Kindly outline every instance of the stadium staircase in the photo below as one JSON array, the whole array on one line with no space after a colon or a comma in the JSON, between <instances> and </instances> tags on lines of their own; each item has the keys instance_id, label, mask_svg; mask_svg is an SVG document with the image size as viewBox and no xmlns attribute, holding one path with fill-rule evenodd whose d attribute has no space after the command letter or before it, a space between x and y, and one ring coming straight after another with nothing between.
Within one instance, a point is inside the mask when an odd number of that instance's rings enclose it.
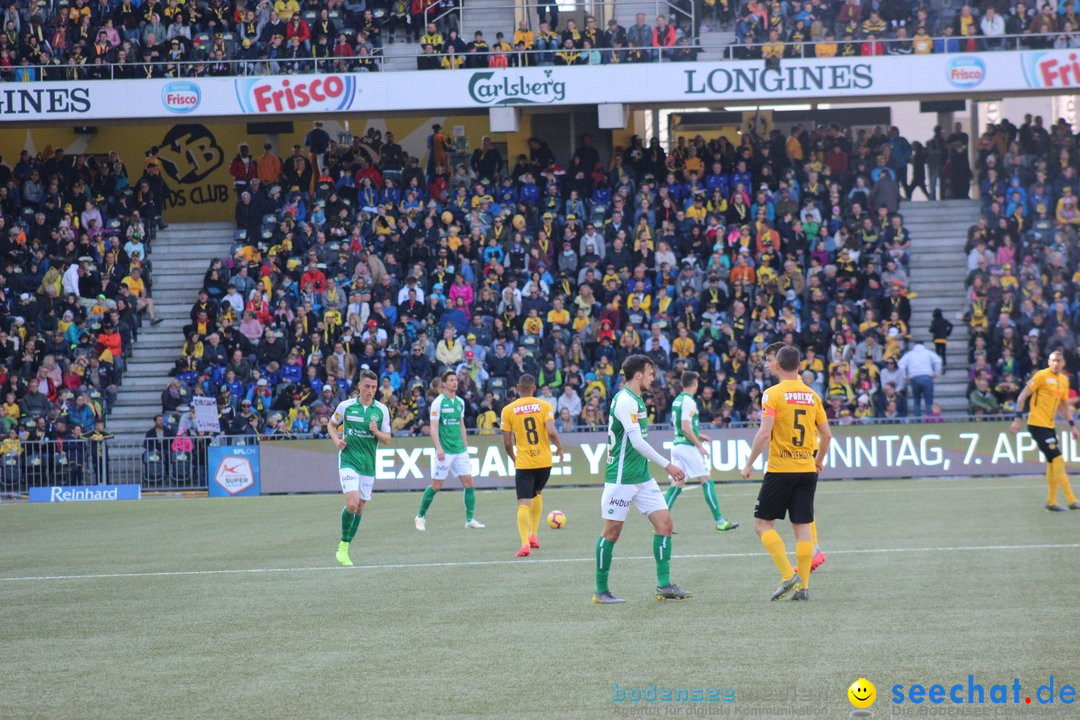
<instances>
[{"instance_id":1,"label":"stadium staircase","mask_svg":"<svg viewBox=\"0 0 1080 720\"><path fill-rule=\"evenodd\" d=\"M477 30L482 30L486 41L490 44L494 43L497 32L503 32L508 42L512 42L513 34L516 28L515 13L512 0L465 0L461 20L459 35L466 44L472 42L474 34ZM417 70L417 57L422 53L423 47L418 43L400 42L404 32L399 29L396 35L399 42L385 43L382 49L384 70L389 71ZM531 20L536 21L535 12Z\"/></svg>"},{"instance_id":2,"label":"stadium staircase","mask_svg":"<svg viewBox=\"0 0 1080 720\"><path fill-rule=\"evenodd\" d=\"M735 43L735 35L732 29L711 28L707 29L708 25L703 25L699 37L699 43L703 49L698 56L698 60L704 62L725 60L725 50Z\"/></svg>"},{"instance_id":3,"label":"stadium staircase","mask_svg":"<svg viewBox=\"0 0 1080 720\"><path fill-rule=\"evenodd\" d=\"M172 225L160 232L150 248L152 294L158 315L164 321L154 327L145 317L126 369L116 403L108 419L108 430L122 440L138 440L152 427L154 415L161 413L160 397L169 379L169 373L181 353L183 342L182 328L190 322L189 313L211 258L229 257L235 226L230 223L194 223Z\"/></svg>"},{"instance_id":4,"label":"stadium staircase","mask_svg":"<svg viewBox=\"0 0 1080 720\"><path fill-rule=\"evenodd\" d=\"M461 20L460 36L466 44L472 42L474 34L477 30L483 31L484 39L490 44L494 43L497 32L502 32L508 42L512 43L513 35L517 25L513 0L465 0ZM536 21L535 10L530 20Z\"/></svg>"},{"instance_id":5,"label":"stadium staircase","mask_svg":"<svg viewBox=\"0 0 1080 720\"><path fill-rule=\"evenodd\" d=\"M946 372L935 384L935 401L940 404L943 414L967 413L966 393L968 381L967 347L968 333L962 318L964 307L965 256L963 251L968 229L979 216L979 202L974 200L945 200L947 201L905 203L901 208L905 225L910 234L913 249L910 266L911 288L918 295L911 301L912 315L909 330L913 338L924 341L932 350L929 328L934 308L941 308L946 319L953 323L954 329L948 345Z\"/></svg>"}]
</instances>

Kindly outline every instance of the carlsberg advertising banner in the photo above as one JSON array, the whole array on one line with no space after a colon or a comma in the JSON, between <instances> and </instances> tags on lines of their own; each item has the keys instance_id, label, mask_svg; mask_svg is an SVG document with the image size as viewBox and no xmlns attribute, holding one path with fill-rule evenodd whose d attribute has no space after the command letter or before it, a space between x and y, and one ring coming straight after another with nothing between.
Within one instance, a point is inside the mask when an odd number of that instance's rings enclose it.
<instances>
[{"instance_id":1,"label":"carlsberg advertising banner","mask_svg":"<svg viewBox=\"0 0 1080 720\"><path fill-rule=\"evenodd\" d=\"M1011 435L1005 422L987 422L834 427L834 441L827 459L823 479L890 479L916 477L1041 474L1045 470L1035 443L1026 432ZM260 444L262 493L339 492L336 449L329 440L304 440ZM426 487L433 471L434 451L428 438L394 438L392 446L378 449L375 490L417 490ZM564 454L554 465L549 485L586 485L602 483L606 460L606 437L604 433L570 433L562 435ZM754 429L702 430L711 440L707 445L712 479L730 481L739 479L739 470L749 455ZM497 435L469 436L469 450L477 487L513 487L513 467ZM1059 442L1067 462L1080 461L1080 447L1063 431ZM649 432L649 441L667 455L671 447L672 431ZM654 477L663 482L663 469L650 465ZM765 467L760 459L757 466L758 478Z\"/></svg>"},{"instance_id":2,"label":"carlsberg advertising banner","mask_svg":"<svg viewBox=\"0 0 1080 720\"><path fill-rule=\"evenodd\" d=\"M0 90L0 122L150 118L275 117L292 114L323 115L385 111L475 109L497 106L589 105L600 103L640 104L797 99L804 101L862 97L992 96L1026 90L1066 95L1080 87L1080 67L1074 50L1056 50L898 56L783 59L778 67L768 67L760 60L709 62L677 62L442 71L417 71L299 75L255 75L182 79L90 80L5 84Z\"/></svg>"}]
</instances>

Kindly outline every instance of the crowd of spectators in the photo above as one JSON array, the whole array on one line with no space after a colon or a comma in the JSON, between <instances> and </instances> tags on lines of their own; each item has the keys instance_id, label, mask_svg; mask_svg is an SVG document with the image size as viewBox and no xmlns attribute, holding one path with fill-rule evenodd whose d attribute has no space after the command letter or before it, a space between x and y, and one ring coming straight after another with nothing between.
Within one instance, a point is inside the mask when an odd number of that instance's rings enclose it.
<instances>
[{"instance_id":1,"label":"crowd of spectators","mask_svg":"<svg viewBox=\"0 0 1080 720\"><path fill-rule=\"evenodd\" d=\"M982 203L982 215L967 233L967 309L965 318L970 330L968 399L971 413L981 415L1012 413L1021 388L1033 372L1046 366L1050 352L1064 350L1072 391L1071 403L1076 401L1076 374L1080 369L1076 332L1080 324L1080 221L1077 137L1064 119L1044 128L1042 118L1026 115L1019 127L1007 119L988 125L978 140L975 172Z\"/></svg>"},{"instance_id":2,"label":"crowd of spectators","mask_svg":"<svg viewBox=\"0 0 1080 720\"><path fill-rule=\"evenodd\" d=\"M151 270L148 254L162 222L163 205L168 189L161 176L160 161L154 153L132 169L115 152L105 156L69 155L58 147L45 155L22 151L13 166L0 160L0 413L0 452L3 483L11 483L32 464L40 474L48 467L52 478L78 480L92 470L91 455L104 452L101 441L108 436L106 421L121 381L125 358L129 356L143 319L157 323L150 294Z\"/></svg>"},{"instance_id":3,"label":"crowd of spectators","mask_svg":"<svg viewBox=\"0 0 1080 720\"><path fill-rule=\"evenodd\" d=\"M2 13L3 31L0 35L0 79L24 81L105 78L189 77L318 72L379 71L385 45L398 41L417 43L419 68L497 67L646 61L662 51L669 60L693 60L697 52L684 28L659 16L653 28L641 16L627 29L612 19L605 28L598 27L595 17L587 16L581 29L570 19L560 28L557 7L552 4L550 17L535 28L525 20L517 30L507 29L513 43L501 32L489 40L478 30L467 43L461 36L458 0L396 0L383 6L359 0L327 0L300 5L296 0L166 0L67 0L52 2L17 0Z\"/></svg>"},{"instance_id":4,"label":"crowd of spectators","mask_svg":"<svg viewBox=\"0 0 1080 720\"><path fill-rule=\"evenodd\" d=\"M958 11L942 9L939 4L916 1L867 2L863 0L810 0L784 3L756 0L735 4L717 0L706 15L721 24L733 22L737 42L731 55L738 59L760 58L872 56L970 52L1015 49L1080 48L1080 17L1075 3L999 2L962 5Z\"/></svg>"},{"instance_id":5,"label":"crowd of spectators","mask_svg":"<svg viewBox=\"0 0 1080 720\"><path fill-rule=\"evenodd\" d=\"M701 50L694 37L689 23L671 22L666 15L657 15L654 25L648 25L645 13L637 13L633 24L625 28L616 18L609 19L605 28L594 15L585 14L581 28L570 18L560 28L557 7L552 3L550 13L541 5L540 21L535 31L527 20L522 20L509 38L504 32L497 32L493 41L485 38L482 31L474 31L471 42L466 43L455 28L443 33L435 23L430 23L420 39L422 53L417 59L417 69L499 68L516 67L590 65L651 62L660 56L669 61L693 61Z\"/></svg>"},{"instance_id":6,"label":"crowd of spectators","mask_svg":"<svg viewBox=\"0 0 1080 720\"><path fill-rule=\"evenodd\" d=\"M853 132L837 125L743 134L738 147L724 139L680 138L670 153L638 137L604 158L586 135L573 150L530 138L528 154L506 160L485 137L466 162L455 164L449 137L435 124L429 137L426 166L374 129L343 147L331 141L316 154L297 146L276 180L238 173L237 239L232 256L212 262L194 305L175 381L163 394L163 410L185 412L193 393L217 398L223 432L270 435L325 432L326 419L362 367L380 376L379 398L392 409L394 431L422 435L440 371L456 370L470 428L490 431L519 374L530 372L557 410L559 427L605 428L607 402L619 385L618 367L626 355L644 351L662 370L648 404L653 422L666 422L679 371L692 368L702 374L702 424L720 426L755 419L765 383L761 351L776 339L806 347L805 371L839 423L907 417L905 375L898 365L909 340L908 270L912 244L899 209L910 147L897 128ZM315 174L291 170L317 163Z\"/></svg>"},{"instance_id":7,"label":"crowd of spectators","mask_svg":"<svg viewBox=\"0 0 1080 720\"><path fill-rule=\"evenodd\" d=\"M1027 35L1018 44L1027 49L1080 47L1076 4L990 3L985 7L964 5L958 10L938 10L936 4L910 1L818 0L783 2L713 0L674 2L670 14L648 19L640 12L630 25L585 14L580 27L574 19L560 18L556 2L539 3L536 17L488 38L479 30L461 28L459 0L395 0L377 4L359 0L320 0L302 5L296 0L37 0L15 0L3 13L3 31L0 35L0 78L21 81L97 78L187 77L315 72L379 71L384 45L399 41L416 43L418 69L596 64L695 59L701 50L697 37L700 26L734 28L736 43L727 53L735 59L927 54L1015 48L1019 41L1006 35Z\"/></svg>"}]
</instances>

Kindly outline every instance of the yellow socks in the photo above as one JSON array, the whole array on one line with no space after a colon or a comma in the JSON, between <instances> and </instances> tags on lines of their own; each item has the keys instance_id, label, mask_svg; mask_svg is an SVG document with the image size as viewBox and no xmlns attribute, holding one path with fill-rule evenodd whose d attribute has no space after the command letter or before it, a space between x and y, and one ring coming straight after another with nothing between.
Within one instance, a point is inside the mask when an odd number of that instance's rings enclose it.
<instances>
[{"instance_id":1,"label":"yellow socks","mask_svg":"<svg viewBox=\"0 0 1080 720\"><path fill-rule=\"evenodd\" d=\"M815 552L819 547L816 519L809 524L813 545Z\"/></svg>"},{"instance_id":2,"label":"yellow socks","mask_svg":"<svg viewBox=\"0 0 1080 720\"><path fill-rule=\"evenodd\" d=\"M1056 504L1057 496L1057 474L1055 466L1055 462L1061 458L1057 458L1049 463L1046 468L1047 494L1047 504L1050 505Z\"/></svg>"},{"instance_id":3,"label":"yellow socks","mask_svg":"<svg viewBox=\"0 0 1080 720\"><path fill-rule=\"evenodd\" d=\"M531 520L530 507L525 505L519 504L517 507L517 524L521 541L521 547L529 547L530 522Z\"/></svg>"},{"instance_id":4,"label":"yellow socks","mask_svg":"<svg viewBox=\"0 0 1080 720\"><path fill-rule=\"evenodd\" d=\"M1056 476L1057 484L1063 492L1067 506L1078 501L1072 490L1065 467L1064 458L1059 456L1050 464ZM1056 492L1054 494L1056 499Z\"/></svg>"},{"instance_id":5,"label":"yellow socks","mask_svg":"<svg viewBox=\"0 0 1080 720\"><path fill-rule=\"evenodd\" d=\"M543 503L541 494L537 494L532 500L531 509L531 534L535 536L538 532L539 525L543 514Z\"/></svg>"},{"instance_id":6,"label":"yellow socks","mask_svg":"<svg viewBox=\"0 0 1080 720\"><path fill-rule=\"evenodd\" d=\"M784 581L789 580L793 575L792 567L786 555L786 551L783 540L773 528L763 533L760 537L762 544L772 558L773 561L780 572Z\"/></svg>"},{"instance_id":7,"label":"yellow socks","mask_svg":"<svg viewBox=\"0 0 1080 720\"><path fill-rule=\"evenodd\" d=\"M797 541L796 546L796 555L798 571L800 576L801 584L801 588L806 589L809 585L812 558L814 553L814 543L811 541Z\"/></svg>"}]
</instances>

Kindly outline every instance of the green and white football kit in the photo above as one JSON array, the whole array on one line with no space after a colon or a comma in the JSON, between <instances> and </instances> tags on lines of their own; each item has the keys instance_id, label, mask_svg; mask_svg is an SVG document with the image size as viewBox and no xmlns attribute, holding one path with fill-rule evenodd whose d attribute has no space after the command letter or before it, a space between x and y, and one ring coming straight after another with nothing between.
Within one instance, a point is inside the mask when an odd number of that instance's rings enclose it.
<instances>
[{"instance_id":1,"label":"green and white football kit","mask_svg":"<svg viewBox=\"0 0 1080 720\"><path fill-rule=\"evenodd\" d=\"M709 471L704 457L697 447L685 434L682 429L683 421L689 421L695 436L698 435L698 410L694 399L689 393L682 393L674 399L672 406L672 419L675 432L673 446L671 452L671 463L683 470L689 480L708 477Z\"/></svg>"},{"instance_id":2,"label":"green and white football kit","mask_svg":"<svg viewBox=\"0 0 1080 720\"><path fill-rule=\"evenodd\" d=\"M340 429L341 437L346 441L346 449L339 451L339 478L343 493L358 491L361 499L366 502L371 499L376 463L376 453L379 441L369 428L373 420L382 433L391 433L390 412L385 405L375 399L365 408L357 398L352 398L339 403L329 422Z\"/></svg>"},{"instance_id":3,"label":"green and white football kit","mask_svg":"<svg viewBox=\"0 0 1080 720\"><path fill-rule=\"evenodd\" d=\"M439 440L446 458L440 462L436 457L433 475L434 480L444 480L451 475L458 478L472 475L470 458L462 439L461 426L464 421L465 407L464 399L457 397L452 399L441 393L432 403L430 410L430 422L438 426Z\"/></svg>"},{"instance_id":4,"label":"green and white football kit","mask_svg":"<svg viewBox=\"0 0 1080 720\"><path fill-rule=\"evenodd\" d=\"M641 451L633 445L631 436L637 434L647 441L647 430L648 420L647 409L642 399L627 388L623 388L614 397L610 412L607 441L607 461L605 473L605 483L601 504L601 515L606 520L625 521L631 505L647 516L657 510L667 510L667 504L656 481L651 476L648 466L649 459L665 467L668 463L660 454L646 444Z\"/></svg>"},{"instance_id":5,"label":"green and white football kit","mask_svg":"<svg viewBox=\"0 0 1080 720\"><path fill-rule=\"evenodd\" d=\"M647 442L648 417L646 405L640 397L625 386L613 397L609 419L607 445L608 450L604 489L601 502L601 514L604 520L621 523L625 521L631 505L647 517L661 510L667 513L667 503L656 481L651 477L648 465L650 460L667 469L668 461ZM670 524L666 518L659 516L653 521L656 532L653 536L653 549L657 575L656 599L687 599L693 595L671 583L670 574L672 543ZM596 566L594 604L615 604L624 602L609 591L608 582L616 539L602 533L598 539L595 550ZM611 529L605 521L605 531L610 534Z\"/></svg>"},{"instance_id":6,"label":"green and white football kit","mask_svg":"<svg viewBox=\"0 0 1080 720\"><path fill-rule=\"evenodd\" d=\"M425 489L415 521L416 530L426 531L426 515L443 481L452 475L460 480L472 476L472 465L463 436L465 416L465 402L459 397L451 398L441 393L431 404L429 418L430 426L437 432L439 444L445 456L440 461L436 454L431 484ZM466 514L466 528L484 528L483 524L474 518L476 499L475 489L470 484L462 490Z\"/></svg>"}]
</instances>

